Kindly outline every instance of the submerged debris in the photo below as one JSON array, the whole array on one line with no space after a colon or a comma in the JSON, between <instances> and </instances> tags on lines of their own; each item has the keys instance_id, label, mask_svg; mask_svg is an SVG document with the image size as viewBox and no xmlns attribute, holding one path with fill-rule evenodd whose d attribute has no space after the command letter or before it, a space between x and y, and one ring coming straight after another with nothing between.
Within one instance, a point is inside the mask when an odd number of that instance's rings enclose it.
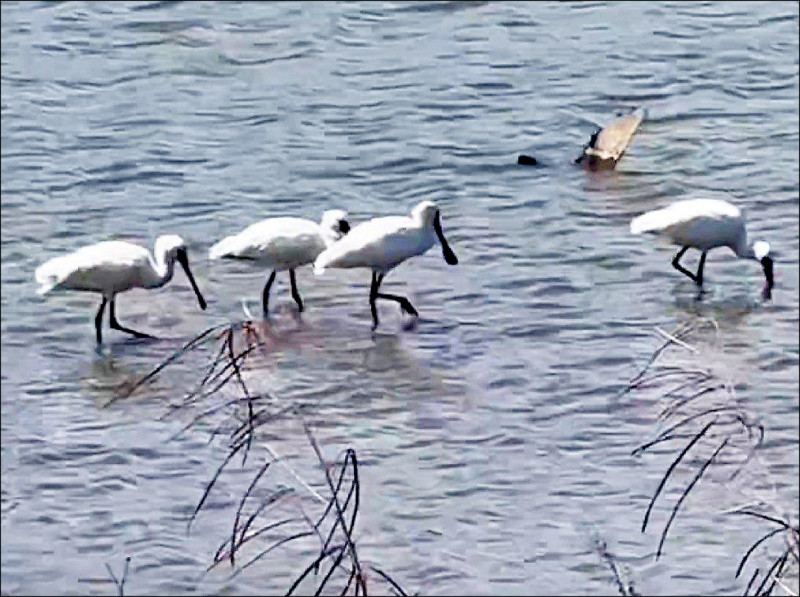
<instances>
[{"instance_id":1,"label":"submerged debris","mask_svg":"<svg viewBox=\"0 0 800 597\"><path fill-rule=\"evenodd\" d=\"M630 114L618 118L591 135L590 140L584 149L582 154L574 161L592 170L605 169L613 169L622 157L629 146L633 136L644 118L644 109L638 108Z\"/></svg>"}]
</instances>

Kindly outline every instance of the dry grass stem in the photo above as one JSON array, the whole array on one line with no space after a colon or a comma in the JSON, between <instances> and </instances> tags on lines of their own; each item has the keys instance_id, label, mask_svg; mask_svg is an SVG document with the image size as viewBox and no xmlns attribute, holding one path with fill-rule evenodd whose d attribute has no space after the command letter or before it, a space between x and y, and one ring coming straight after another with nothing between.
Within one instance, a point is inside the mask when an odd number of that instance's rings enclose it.
<instances>
[{"instance_id":1,"label":"dry grass stem","mask_svg":"<svg viewBox=\"0 0 800 597\"><path fill-rule=\"evenodd\" d=\"M319 544L316 554L291 583L287 593L292 595L313 573L316 580L315 594L332 591L331 585L340 578L342 583L337 592L368 595L368 583L354 537L361 501L361 485L357 455L353 448L346 448L332 464L327 462L310 426L301 414L304 405L276 401L268 391L253 392L246 382L249 358L258 350L265 354L265 344L253 323L247 321L240 324L214 326L204 331L162 362L130 388L129 395L180 358L208 341L219 342L210 361L202 367L203 375L177 404L171 405L165 416L174 416L190 409L197 410L173 437L179 436L216 417L224 419L211 430L211 439L227 432L227 454L206 483L202 494L187 523L187 532L208 503L210 495L236 455L242 453L242 467L246 466L250 453L265 457L254 468L253 475L236 505L228 538L219 546L206 571L210 571L224 561L231 563L234 576L258 562L277 549L288 544L316 537ZM265 441L259 437L260 431L280 419L294 420L301 425L321 471L327 496L315 489ZM299 494L291 487L268 488L276 463L304 490ZM398 583L380 568L370 566L376 577L398 595L407 595ZM255 546L255 555L243 559L241 552L246 546L250 552ZM279 514L288 507L296 510L290 517ZM260 551L253 543L258 540L267 542ZM231 396L229 392L219 397L230 386L239 396ZM258 379L253 371L248 379Z\"/></svg>"},{"instance_id":2,"label":"dry grass stem","mask_svg":"<svg viewBox=\"0 0 800 597\"><path fill-rule=\"evenodd\" d=\"M660 557L670 528L682 504L713 463L734 469L722 485L727 488L747 468L760 467L750 471L771 485L774 497L778 495L777 486L772 482L766 466L759 457L759 449L764 445L765 427L743 408L736 399L732 382L719 377L713 370L698 367L697 359L711 357L698 349L698 342L689 343L689 338L703 328L712 327L714 331L713 348L718 349L720 337L719 327L714 320L702 320L702 326L682 325L670 333L655 327L658 335L667 341L656 348L645 365L628 383L621 393L648 391L657 393L665 402L655 420L658 424L675 421L658 433L655 438L643 443L631 452L637 457L659 445L675 445L678 452L661 478L646 509L642 524L642 533L646 530L656 503L669 479L674 476L679 466L697 467L696 472L673 506L660 536L656 557ZM789 595L793 592L784 582L790 570L793 578L797 577L800 529L796 523L791 523L787 515L774 515L761 512L769 505L761 498L722 513L750 516L776 526L761 535L746 549L734 573L737 579L759 548L769 544L774 537L781 537L784 544L779 556L774 556L766 572L761 576L762 568L756 567L745 589L745 596L755 587L754 595L770 595L776 587L782 587ZM701 440L715 436L720 442L709 457L698 460L697 455L689 461L686 454L704 451ZM688 351L691 357L665 359L671 347ZM740 483L741 491L759 488L763 492L764 483L757 484L748 479ZM659 392L660 386L672 386ZM721 458L724 449L727 458Z\"/></svg>"}]
</instances>

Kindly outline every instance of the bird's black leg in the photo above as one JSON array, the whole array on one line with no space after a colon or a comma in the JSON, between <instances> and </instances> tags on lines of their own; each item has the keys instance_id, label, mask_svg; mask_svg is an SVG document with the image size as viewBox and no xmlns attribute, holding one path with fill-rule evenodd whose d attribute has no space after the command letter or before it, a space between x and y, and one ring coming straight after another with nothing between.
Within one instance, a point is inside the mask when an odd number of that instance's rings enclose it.
<instances>
[{"instance_id":1,"label":"bird's black leg","mask_svg":"<svg viewBox=\"0 0 800 597\"><path fill-rule=\"evenodd\" d=\"M373 271L369 299L371 311L373 319L373 330L375 330L379 323L376 306L375 302L378 294L378 288L381 282L378 280L377 273Z\"/></svg>"},{"instance_id":2,"label":"bird's black leg","mask_svg":"<svg viewBox=\"0 0 800 597\"><path fill-rule=\"evenodd\" d=\"M414 316L419 316L417 311L407 298L396 295L384 293L379 293L378 289L385 275L386 274L380 274L377 278L375 273L373 273L373 282L370 294L370 300L373 311L373 318L377 323L377 317L375 307L375 299L380 298L394 301L399 303L401 308L406 312Z\"/></svg>"},{"instance_id":3,"label":"bird's black leg","mask_svg":"<svg viewBox=\"0 0 800 597\"><path fill-rule=\"evenodd\" d=\"M681 249L676 255L672 261L673 267L687 276L693 280L698 284L701 284L701 279L699 281L697 276L688 270L681 266L679 262L681 258L690 247L686 246ZM701 275L703 262L704 263L705 254L704 252L700 262L701 266L699 271Z\"/></svg>"},{"instance_id":4,"label":"bird's black leg","mask_svg":"<svg viewBox=\"0 0 800 597\"><path fill-rule=\"evenodd\" d=\"M303 310L303 303L296 285L295 273L294 269L290 269L290 276L291 288L292 296L297 304L300 312L304 311Z\"/></svg>"},{"instance_id":5,"label":"bird's black leg","mask_svg":"<svg viewBox=\"0 0 800 597\"><path fill-rule=\"evenodd\" d=\"M121 325L117 320L115 314L115 299L113 296L110 302L110 327L113 329L125 332L129 334L133 335L138 338L154 338L154 336L127 328Z\"/></svg>"},{"instance_id":6,"label":"bird's black leg","mask_svg":"<svg viewBox=\"0 0 800 597\"><path fill-rule=\"evenodd\" d=\"M107 298L104 296L101 304L98 310L95 320L96 332L97 342L98 344L102 343L101 327L102 325L102 318L107 301Z\"/></svg>"},{"instance_id":7,"label":"bird's black leg","mask_svg":"<svg viewBox=\"0 0 800 597\"><path fill-rule=\"evenodd\" d=\"M268 306L269 294L271 286L276 276L276 271L273 270L270 275L267 281L263 290L262 299L262 304L264 315L268 314Z\"/></svg>"},{"instance_id":8,"label":"bird's black leg","mask_svg":"<svg viewBox=\"0 0 800 597\"><path fill-rule=\"evenodd\" d=\"M695 280L698 285L702 287L703 277L703 273L704 265L707 253L706 251L703 251L701 255L697 272Z\"/></svg>"},{"instance_id":9,"label":"bird's black leg","mask_svg":"<svg viewBox=\"0 0 800 597\"><path fill-rule=\"evenodd\" d=\"M417 311L407 298L400 296L391 294L381 293L376 293L376 297L395 301L399 303L401 308L402 309L409 314L415 316L419 316Z\"/></svg>"}]
</instances>

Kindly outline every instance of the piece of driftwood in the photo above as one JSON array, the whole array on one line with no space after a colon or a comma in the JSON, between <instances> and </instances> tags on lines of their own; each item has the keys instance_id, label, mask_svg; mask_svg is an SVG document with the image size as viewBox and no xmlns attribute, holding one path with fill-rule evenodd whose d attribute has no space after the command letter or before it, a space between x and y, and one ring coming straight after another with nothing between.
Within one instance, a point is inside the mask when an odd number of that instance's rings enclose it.
<instances>
[{"instance_id":1,"label":"piece of driftwood","mask_svg":"<svg viewBox=\"0 0 800 597\"><path fill-rule=\"evenodd\" d=\"M585 147L581 156L575 161L592 170L603 169L613 169L622 157L629 146L634 135L644 117L644 112L643 108L638 108L631 113L614 120L603 128L592 134L589 142Z\"/></svg>"}]
</instances>

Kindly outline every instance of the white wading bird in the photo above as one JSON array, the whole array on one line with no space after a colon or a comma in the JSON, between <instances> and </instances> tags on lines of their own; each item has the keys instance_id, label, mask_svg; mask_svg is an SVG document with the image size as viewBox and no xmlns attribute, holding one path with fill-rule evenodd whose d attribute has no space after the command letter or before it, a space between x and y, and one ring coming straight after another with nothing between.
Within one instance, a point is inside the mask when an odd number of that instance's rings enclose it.
<instances>
[{"instance_id":1,"label":"white wading bird","mask_svg":"<svg viewBox=\"0 0 800 597\"><path fill-rule=\"evenodd\" d=\"M139 287L147 289L162 287L173 278L175 260L181 264L198 299L201 309L206 309L206 303L190 271L185 244L182 238L176 235L164 235L157 238L154 248L155 261L146 249L132 243L121 241L107 241L84 247L67 255L51 259L36 269L34 278L41 285L37 292L42 295L54 290L74 290L100 293L103 298L95 319L97 342L101 343L102 316L107 302L110 301L110 327L133 335L140 338L153 338L153 336L121 326L115 316L115 294Z\"/></svg>"},{"instance_id":2,"label":"white wading bird","mask_svg":"<svg viewBox=\"0 0 800 597\"><path fill-rule=\"evenodd\" d=\"M432 247L437 239L441 243L444 259L450 266L459 263L443 235L438 207L432 201L423 201L413 208L410 216L394 216L375 218L355 226L348 235L335 243L319 255L314 263L314 274L321 275L327 267L336 268L348 268L363 267L372 269L372 279L369 300L375 329L379 324L375 300L379 298L396 301L404 311L418 317L417 311L406 297L377 292L381 283L388 272L408 258L422 254Z\"/></svg>"},{"instance_id":3,"label":"white wading bird","mask_svg":"<svg viewBox=\"0 0 800 597\"><path fill-rule=\"evenodd\" d=\"M264 314L268 314L268 304L270 288L278 271L289 270L292 296L298 305L299 311L303 312L303 304L297 288L294 268L313 263L319 254L350 230L346 212L342 210L329 210L324 212L320 224L302 218L284 217L266 219L253 224L238 234L227 237L212 246L209 252L209 258L213 260L221 258L248 260L272 270L263 290L262 301Z\"/></svg>"},{"instance_id":4,"label":"white wading bird","mask_svg":"<svg viewBox=\"0 0 800 597\"><path fill-rule=\"evenodd\" d=\"M729 247L739 258L756 260L761 263L766 280L764 291L764 299L770 299L773 285L773 259L769 256L770 246L766 241L756 241L752 245L748 244L744 218L737 207L726 201L718 199L690 199L676 202L667 207L648 212L633 219L630 225L631 232L635 234L650 232L666 236L675 244L682 247L673 259L672 264L675 268L695 281L698 286L702 286L704 265L707 252L715 247ZM693 274L679 264L679 260L690 247L702 251L697 272Z\"/></svg>"}]
</instances>

